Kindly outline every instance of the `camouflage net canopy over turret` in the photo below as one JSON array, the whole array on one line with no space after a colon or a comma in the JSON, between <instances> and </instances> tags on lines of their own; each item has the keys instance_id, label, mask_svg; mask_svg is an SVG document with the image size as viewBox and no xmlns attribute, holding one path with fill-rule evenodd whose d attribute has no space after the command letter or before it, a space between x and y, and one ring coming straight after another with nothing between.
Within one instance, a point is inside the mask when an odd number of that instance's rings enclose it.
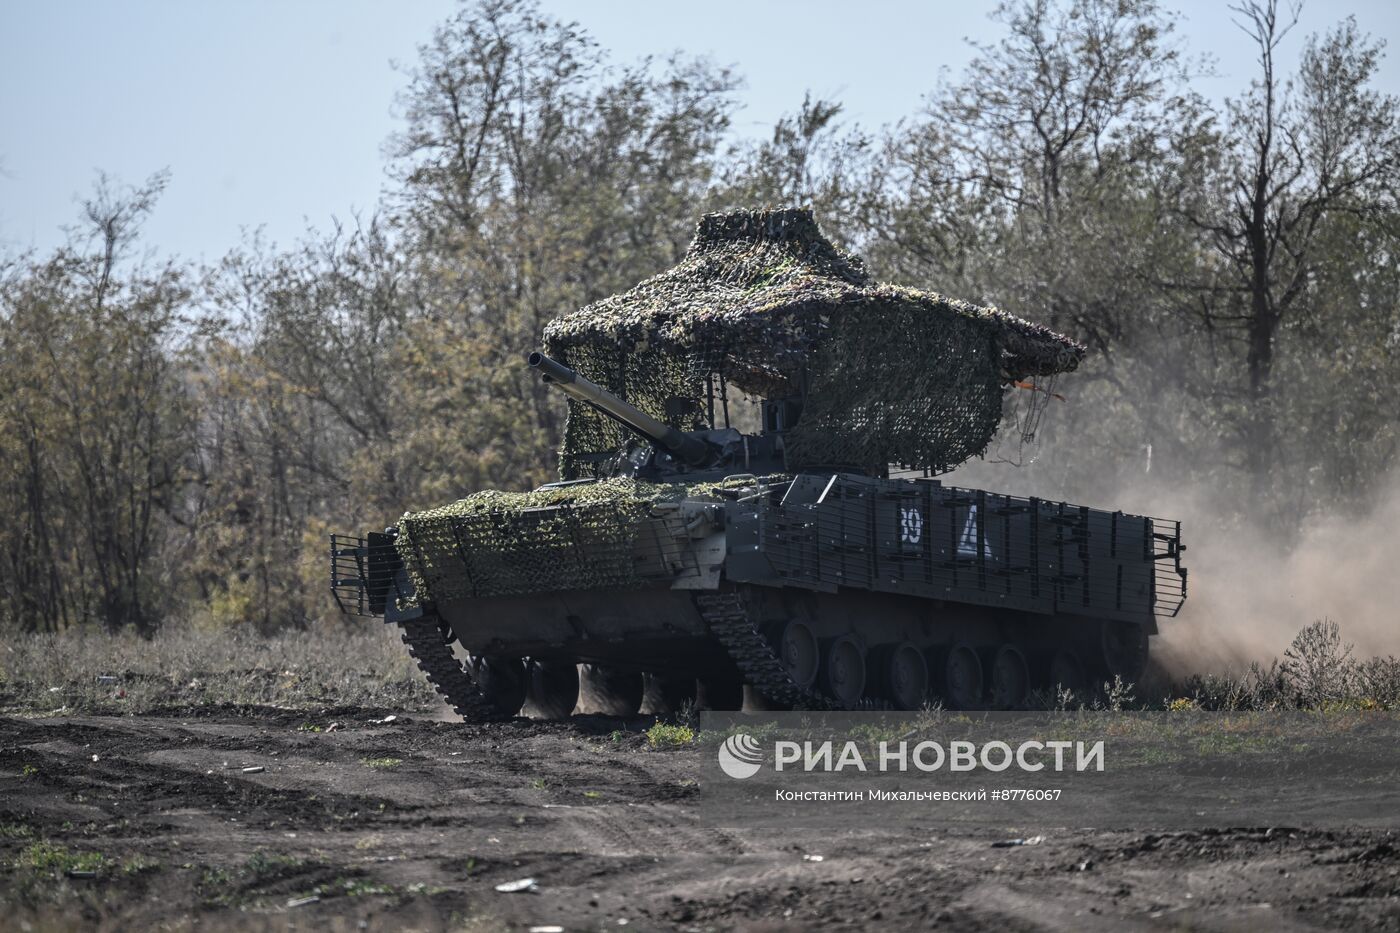
<instances>
[{"instance_id":1,"label":"camouflage net canopy over turret","mask_svg":"<svg viewBox=\"0 0 1400 933\"><path fill-rule=\"evenodd\" d=\"M706 214L682 263L630 289L554 321L545 329L546 352L647 412L686 431L708 427L709 386L766 398L806 396L800 422L787 434L788 467L847 466L878 469L889 463L941 473L984 451L998 426L1006 383L1075 369L1085 349L1070 339L1006 313L935 294L871 281L860 260L826 241L808 209ZM571 401L560 466L565 479L591 474L589 455L615 450L626 440L623 428L587 405ZM667 399L690 400L687 415L675 404L668 419Z\"/></svg>"}]
</instances>

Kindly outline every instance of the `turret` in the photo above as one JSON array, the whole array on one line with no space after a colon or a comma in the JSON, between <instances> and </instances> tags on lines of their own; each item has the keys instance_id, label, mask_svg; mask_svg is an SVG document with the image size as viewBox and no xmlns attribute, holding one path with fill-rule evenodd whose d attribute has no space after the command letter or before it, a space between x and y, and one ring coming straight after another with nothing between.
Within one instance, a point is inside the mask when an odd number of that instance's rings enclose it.
<instances>
[{"instance_id":1,"label":"turret","mask_svg":"<svg viewBox=\"0 0 1400 933\"><path fill-rule=\"evenodd\" d=\"M706 215L682 261L627 290L560 317L545 327L543 350L594 384L671 427L716 444L707 430L730 426L729 406L764 401L763 436L781 431L782 470L835 468L882 476L891 464L941 474L985 451L1002 421L1002 404L1011 389L1029 390L1016 401L1034 412L1053 397L1048 380L1077 366L1085 349L1073 340L995 308L980 307L939 294L873 281L860 261L824 238L809 210L773 210ZM559 469L565 481L600 474L615 452L638 426L592 399L571 394Z\"/></svg>"}]
</instances>

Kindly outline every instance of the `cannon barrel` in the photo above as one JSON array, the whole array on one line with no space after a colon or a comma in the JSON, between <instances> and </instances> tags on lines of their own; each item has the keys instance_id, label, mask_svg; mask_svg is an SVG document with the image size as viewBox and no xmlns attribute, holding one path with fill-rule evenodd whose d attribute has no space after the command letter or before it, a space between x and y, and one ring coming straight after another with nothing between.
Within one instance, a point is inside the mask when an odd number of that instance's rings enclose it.
<instances>
[{"instance_id":1,"label":"cannon barrel","mask_svg":"<svg viewBox=\"0 0 1400 933\"><path fill-rule=\"evenodd\" d=\"M590 404L642 436L677 459L693 466L704 466L712 457L710 447L703 440L680 431L651 416L592 382L555 360L537 351L529 354L528 365L542 374L545 382L557 385L561 390L572 398Z\"/></svg>"}]
</instances>

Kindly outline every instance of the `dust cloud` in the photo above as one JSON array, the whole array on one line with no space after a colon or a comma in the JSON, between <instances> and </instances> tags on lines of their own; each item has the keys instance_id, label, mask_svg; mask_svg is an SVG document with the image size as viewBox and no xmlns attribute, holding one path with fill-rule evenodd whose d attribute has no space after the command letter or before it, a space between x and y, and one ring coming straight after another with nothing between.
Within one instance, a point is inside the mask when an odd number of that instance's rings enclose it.
<instances>
[{"instance_id":1,"label":"dust cloud","mask_svg":"<svg viewBox=\"0 0 1400 933\"><path fill-rule=\"evenodd\" d=\"M1366 514L1324 514L1307 519L1295 540L1286 542L1258 527L1224 524L1206 498L1169 497L1159 508L1181 518L1188 547L1185 557L1190 571L1190 598L1178 619L1162 621L1157 653L1165 668L1174 673L1233 672L1253 661L1265 663L1282 654L1300 629L1325 617L1339 623L1344 641L1353 643L1355 657L1400 655L1400 568L1388 544L1400 526L1400 477L1395 477Z\"/></svg>"}]
</instances>

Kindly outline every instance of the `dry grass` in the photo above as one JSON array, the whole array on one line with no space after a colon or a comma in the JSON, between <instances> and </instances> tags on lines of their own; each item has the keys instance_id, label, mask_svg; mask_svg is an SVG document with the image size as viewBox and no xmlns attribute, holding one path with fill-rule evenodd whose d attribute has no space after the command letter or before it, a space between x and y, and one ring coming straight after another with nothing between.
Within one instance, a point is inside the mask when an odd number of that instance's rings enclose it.
<instances>
[{"instance_id":1,"label":"dry grass","mask_svg":"<svg viewBox=\"0 0 1400 933\"><path fill-rule=\"evenodd\" d=\"M208 632L167 629L154 639L73 631L60 634L11 637L0 651L0 710L30 712L120 712L143 713L171 709L231 706L313 710L337 707L384 709L429 709L435 704L434 693L412 663L392 627L368 623L358 627L334 626L267 637L243 629Z\"/></svg>"}]
</instances>

